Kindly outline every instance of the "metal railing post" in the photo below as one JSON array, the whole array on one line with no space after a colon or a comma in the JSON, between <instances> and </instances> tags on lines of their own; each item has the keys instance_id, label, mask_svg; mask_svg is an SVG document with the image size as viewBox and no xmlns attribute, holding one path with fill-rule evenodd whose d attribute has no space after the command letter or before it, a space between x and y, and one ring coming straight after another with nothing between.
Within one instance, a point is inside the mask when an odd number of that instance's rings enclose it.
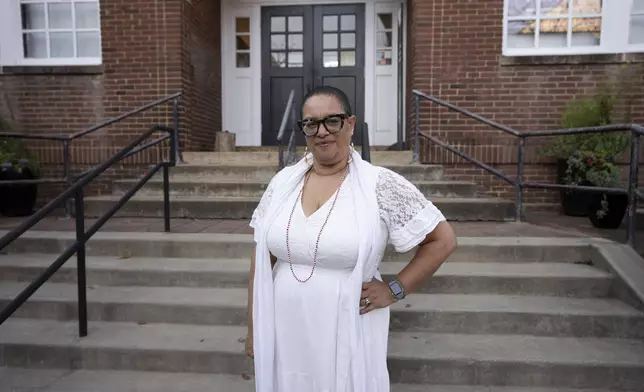
<instances>
[{"instance_id":1,"label":"metal railing post","mask_svg":"<svg viewBox=\"0 0 644 392\"><path fill-rule=\"evenodd\" d=\"M515 188L516 192L515 211L515 222L522 222L523 206L523 178L524 174L525 152L525 137L521 136L519 138L518 160L517 171L517 175Z\"/></svg>"},{"instance_id":2,"label":"metal railing post","mask_svg":"<svg viewBox=\"0 0 644 392\"><path fill-rule=\"evenodd\" d=\"M70 163L69 139L63 141L63 175L65 183L68 187L72 184ZM64 207L65 209L65 213L67 217L71 217L71 200L67 200Z\"/></svg>"},{"instance_id":3,"label":"metal railing post","mask_svg":"<svg viewBox=\"0 0 644 392\"><path fill-rule=\"evenodd\" d=\"M415 120L414 127L414 147L412 163L416 164L420 163L420 123L419 125L420 119L420 97L416 94L414 94L414 108L415 112L414 116Z\"/></svg>"},{"instance_id":4,"label":"metal railing post","mask_svg":"<svg viewBox=\"0 0 644 392\"><path fill-rule=\"evenodd\" d=\"M630 158L630 168L628 192L629 203L628 208L627 237L627 243L633 248L635 244L635 239L637 208L637 201L638 197L637 195L639 164L640 142L640 136L636 131L631 131L632 134Z\"/></svg>"},{"instance_id":5,"label":"metal railing post","mask_svg":"<svg viewBox=\"0 0 644 392\"><path fill-rule=\"evenodd\" d=\"M183 163L183 161L180 149L179 136L180 119L179 106L179 98L173 100L172 109L173 114L173 135L172 142L174 153L173 159L175 164L178 163Z\"/></svg>"},{"instance_id":6,"label":"metal railing post","mask_svg":"<svg viewBox=\"0 0 644 392\"><path fill-rule=\"evenodd\" d=\"M163 194L164 216L164 228L165 232L170 232L170 207L169 184L169 165L164 163L163 168Z\"/></svg>"},{"instance_id":7,"label":"metal railing post","mask_svg":"<svg viewBox=\"0 0 644 392\"><path fill-rule=\"evenodd\" d=\"M86 254L84 218L84 197L83 186L77 190L75 197L75 214L76 240L80 245L76 253L77 257L77 281L78 303L78 311L79 333L80 337L85 337L88 333L87 306L86 285Z\"/></svg>"}]
</instances>

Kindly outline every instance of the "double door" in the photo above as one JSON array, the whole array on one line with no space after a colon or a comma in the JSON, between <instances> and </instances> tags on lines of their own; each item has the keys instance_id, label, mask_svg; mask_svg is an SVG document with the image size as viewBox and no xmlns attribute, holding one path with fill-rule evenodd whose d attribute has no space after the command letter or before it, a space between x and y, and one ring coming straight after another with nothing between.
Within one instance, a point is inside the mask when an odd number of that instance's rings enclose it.
<instances>
[{"instance_id":1,"label":"double door","mask_svg":"<svg viewBox=\"0 0 644 392\"><path fill-rule=\"evenodd\" d=\"M300 119L299 109L303 98L309 90L317 86L325 85L339 88L345 92L349 98L354 113L358 119L354 135L354 143L359 146L364 120L364 43L365 37L364 4L345 4L341 5L318 5L267 7L262 9L262 145L276 145L278 132L291 90L295 91L296 120ZM298 131L297 136L298 145L304 144L304 136Z\"/></svg>"}]
</instances>

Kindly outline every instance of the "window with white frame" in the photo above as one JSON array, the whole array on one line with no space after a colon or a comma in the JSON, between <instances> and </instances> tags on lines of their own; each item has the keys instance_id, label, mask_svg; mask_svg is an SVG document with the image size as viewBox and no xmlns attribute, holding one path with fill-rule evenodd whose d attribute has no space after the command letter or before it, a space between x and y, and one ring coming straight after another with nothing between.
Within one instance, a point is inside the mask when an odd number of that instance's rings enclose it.
<instances>
[{"instance_id":1,"label":"window with white frame","mask_svg":"<svg viewBox=\"0 0 644 392\"><path fill-rule=\"evenodd\" d=\"M631 11L630 27L629 44L634 45L644 45L644 0L633 0Z\"/></svg>"},{"instance_id":2,"label":"window with white frame","mask_svg":"<svg viewBox=\"0 0 644 392\"><path fill-rule=\"evenodd\" d=\"M615 53L643 51L644 37L642 37L644 24L644 0L610 0L610 4L602 0L505 0L503 48L504 55L545 55Z\"/></svg>"},{"instance_id":3,"label":"window with white frame","mask_svg":"<svg viewBox=\"0 0 644 392\"><path fill-rule=\"evenodd\" d=\"M98 0L18 0L17 8L20 18L13 23L15 31L11 34L13 42L9 46L12 50L11 56L16 64L27 65L50 64L54 65L95 64L101 62L100 16Z\"/></svg>"}]
</instances>

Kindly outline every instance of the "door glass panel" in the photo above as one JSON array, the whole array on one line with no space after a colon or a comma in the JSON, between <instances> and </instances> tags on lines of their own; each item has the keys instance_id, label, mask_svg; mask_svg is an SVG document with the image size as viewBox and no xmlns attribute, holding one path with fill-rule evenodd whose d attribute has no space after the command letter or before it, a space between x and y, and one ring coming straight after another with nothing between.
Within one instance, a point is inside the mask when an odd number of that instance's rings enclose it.
<instances>
[{"instance_id":1,"label":"door glass panel","mask_svg":"<svg viewBox=\"0 0 644 392\"><path fill-rule=\"evenodd\" d=\"M354 67L356 64L356 52L354 51L344 51L342 52L341 53L340 62L340 66L343 67Z\"/></svg>"},{"instance_id":2,"label":"door glass panel","mask_svg":"<svg viewBox=\"0 0 644 392\"><path fill-rule=\"evenodd\" d=\"M326 68L333 68L338 67L338 52L334 51L327 51L323 52L323 66Z\"/></svg>"},{"instance_id":3,"label":"door glass panel","mask_svg":"<svg viewBox=\"0 0 644 392\"><path fill-rule=\"evenodd\" d=\"M285 32L286 30L286 18L284 17L272 17L271 20L271 32Z\"/></svg>"},{"instance_id":4,"label":"door glass panel","mask_svg":"<svg viewBox=\"0 0 644 392\"><path fill-rule=\"evenodd\" d=\"M323 31L338 31L338 16L336 15L328 15L323 17Z\"/></svg>"},{"instance_id":5,"label":"door glass panel","mask_svg":"<svg viewBox=\"0 0 644 392\"><path fill-rule=\"evenodd\" d=\"M286 49L286 35L282 34L273 34L271 37L271 49L276 50L282 50Z\"/></svg>"},{"instance_id":6,"label":"door glass panel","mask_svg":"<svg viewBox=\"0 0 644 392\"><path fill-rule=\"evenodd\" d=\"M303 35L301 34L290 34L288 37L288 49L291 50L303 50Z\"/></svg>"},{"instance_id":7,"label":"door glass panel","mask_svg":"<svg viewBox=\"0 0 644 392\"><path fill-rule=\"evenodd\" d=\"M238 52L236 55L236 67L239 68L246 68L250 67L250 53Z\"/></svg>"},{"instance_id":8,"label":"door glass panel","mask_svg":"<svg viewBox=\"0 0 644 392\"><path fill-rule=\"evenodd\" d=\"M344 33L340 35L341 48L346 49L351 49L355 48L355 33Z\"/></svg>"},{"instance_id":9,"label":"door glass panel","mask_svg":"<svg viewBox=\"0 0 644 392\"><path fill-rule=\"evenodd\" d=\"M272 52L271 55L271 67L276 68L285 68L286 66L286 53L282 52Z\"/></svg>"},{"instance_id":10,"label":"door glass panel","mask_svg":"<svg viewBox=\"0 0 644 392\"><path fill-rule=\"evenodd\" d=\"M236 46L237 50L250 50L250 36L246 35L240 35L236 37Z\"/></svg>"},{"instance_id":11,"label":"door glass panel","mask_svg":"<svg viewBox=\"0 0 644 392\"><path fill-rule=\"evenodd\" d=\"M337 34L333 33L334 34L324 34L323 37L323 49L337 49L338 47L338 38Z\"/></svg>"},{"instance_id":12,"label":"door glass panel","mask_svg":"<svg viewBox=\"0 0 644 392\"><path fill-rule=\"evenodd\" d=\"M390 49L378 49L376 53L376 59L377 65L391 65L392 63L392 50Z\"/></svg>"},{"instance_id":13,"label":"door glass panel","mask_svg":"<svg viewBox=\"0 0 644 392\"><path fill-rule=\"evenodd\" d=\"M392 45L392 33L390 32L381 32L377 33L377 42L376 44L378 48L382 48L391 47Z\"/></svg>"},{"instance_id":14,"label":"door glass panel","mask_svg":"<svg viewBox=\"0 0 644 392\"><path fill-rule=\"evenodd\" d=\"M288 55L288 68L299 68L303 67L303 52L289 52Z\"/></svg>"},{"instance_id":15,"label":"door glass panel","mask_svg":"<svg viewBox=\"0 0 644 392\"><path fill-rule=\"evenodd\" d=\"M341 30L346 31L355 31L355 15L342 15L341 18Z\"/></svg>"},{"instance_id":16,"label":"door glass panel","mask_svg":"<svg viewBox=\"0 0 644 392\"><path fill-rule=\"evenodd\" d=\"M236 32L239 33L249 33L250 31L250 18L248 17L237 17L236 20Z\"/></svg>"},{"instance_id":17,"label":"door glass panel","mask_svg":"<svg viewBox=\"0 0 644 392\"><path fill-rule=\"evenodd\" d=\"M378 13L377 24L377 30L390 30L392 29L393 21L392 23L393 15L390 13L380 13L379 15Z\"/></svg>"},{"instance_id":18,"label":"door glass panel","mask_svg":"<svg viewBox=\"0 0 644 392\"><path fill-rule=\"evenodd\" d=\"M288 18L288 28L289 32L302 32L303 30L303 17L301 16L292 16Z\"/></svg>"}]
</instances>

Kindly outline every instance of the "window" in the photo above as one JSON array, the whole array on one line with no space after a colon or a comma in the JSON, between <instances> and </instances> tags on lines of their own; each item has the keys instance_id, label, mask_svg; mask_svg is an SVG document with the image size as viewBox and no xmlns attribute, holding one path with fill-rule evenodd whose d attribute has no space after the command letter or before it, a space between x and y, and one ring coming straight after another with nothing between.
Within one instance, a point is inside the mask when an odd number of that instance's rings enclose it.
<instances>
[{"instance_id":1,"label":"window","mask_svg":"<svg viewBox=\"0 0 644 392\"><path fill-rule=\"evenodd\" d=\"M20 26L21 46L19 56L23 63L33 63L44 64L49 63L72 64L88 62L100 62L101 55L99 3L95 0L20 0Z\"/></svg>"},{"instance_id":2,"label":"window","mask_svg":"<svg viewBox=\"0 0 644 392\"><path fill-rule=\"evenodd\" d=\"M304 17L299 16L276 16L271 18L270 31L271 29L271 66L279 68L302 68L304 65L304 37L303 33L304 25Z\"/></svg>"},{"instance_id":3,"label":"window","mask_svg":"<svg viewBox=\"0 0 644 392\"><path fill-rule=\"evenodd\" d=\"M644 38L640 38L644 32L644 6L640 5L644 0L611 0L610 6L606 6L608 2L601 0L505 0L504 37L504 55L539 55L617 53L643 50L636 45L643 43ZM631 9L631 4L633 9L632 15L623 11Z\"/></svg>"},{"instance_id":4,"label":"window","mask_svg":"<svg viewBox=\"0 0 644 392\"><path fill-rule=\"evenodd\" d=\"M348 67L356 67L356 16L353 14L346 15L324 15L322 23L323 37L323 46L322 59L323 67L327 68Z\"/></svg>"},{"instance_id":5,"label":"window","mask_svg":"<svg viewBox=\"0 0 644 392\"><path fill-rule=\"evenodd\" d=\"M250 68L250 17L237 17L235 25L236 57L236 68Z\"/></svg>"},{"instance_id":6,"label":"window","mask_svg":"<svg viewBox=\"0 0 644 392\"><path fill-rule=\"evenodd\" d=\"M629 44L634 45L644 45L644 0L633 0L631 11L630 27Z\"/></svg>"},{"instance_id":7,"label":"window","mask_svg":"<svg viewBox=\"0 0 644 392\"><path fill-rule=\"evenodd\" d=\"M385 66L392 65L393 23L393 13L378 13L376 20L376 64L379 66Z\"/></svg>"}]
</instances>

